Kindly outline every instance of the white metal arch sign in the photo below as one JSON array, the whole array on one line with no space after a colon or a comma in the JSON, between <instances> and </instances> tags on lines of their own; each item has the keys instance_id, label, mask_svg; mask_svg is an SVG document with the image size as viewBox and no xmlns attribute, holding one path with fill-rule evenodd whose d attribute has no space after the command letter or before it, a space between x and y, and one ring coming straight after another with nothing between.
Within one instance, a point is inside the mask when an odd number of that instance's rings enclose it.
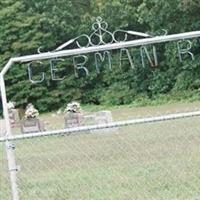
<instances>
[{"instance_id":1,"label":"white metal arch sign","mask_svg":"<svg viewBox=\"0 0 200 200\"><path fill-rule=\"evenodd\" d=\"M156 44L174 41L177 41L177 47L179 59L181 63L185 54L191 59L194 60L196 56L191 52L192 44L189 39L200 37L200 31L196 31L177 34L170 35L166 35L166 31L163 36L151 36L153 35L132 31L118 30L114 32L109 32L107 23L100 18L97 18L96 22L92 26L93 31L91 35L84 34L69 41L60 46L53 51L42 53L40 48L39 50L39 54L11 58L0 73L0 79L1 95L3 106L3 111L6 128L6 136L0 139L6 142L9 170L10 168L10 176L12 187L13 199L18 200L19 198L17 190L16 171L16 165L11 141L15 139L12 135L8 112L6 92L4 76L14 63L28 63L28 72L29 78L32 83L39 83L45 80L46 73L44 72L39 73L40 78L35 80L35 75L33 72L35 65L43 66L43 60L49 60L49 67L52 80L58 81L64 79L66 75L59 77L57 75L56 63L63 61L65 57L70 57L74 68L74 72L77 77L79 76L79 71L82 70L86 76L90 75L90 71L87 67L87 62L88 58L86 54L94 53L94 68L96 73L100 73L101 63L107 60L109 69L112 70L112 57L111 50L119 50L119 68L124 61L129 62L130 68L135 69L134 61L128 48L136 47L140 47L139 50L141 61L141 66L145 68L145 60L152 66L157 66L159 62L156 50ZM195 113L189 113L185 115L171 116L167 117L167 119L194 116L200 115L200 111ZM136 120L118 123L118 126L129 124L143 123L141 121L134 121ZM56 134L56 131L43 132L44 135ZM152 45L150 51L146 45ZM58 132L67 132L67 130L59 130ZM113 127L114 123L106 126L109 127ZM70 48L71 45L78 48ZM157 121L162 120L159 117ZM29 136L22 136L28 138Z\"/></svg>"},{"instance_id":2,"label":"white metal arch sign","mask_svg":"<svg viewBox=\"0 0 200 200\"><path fill-rule=\"evenodd\" d=\"M157 38L158 36L155 37L149 34L133 31L121 30L117 30L111 33L108 29L108 25L102 18L98 17L92 27L93 32L89 35L83 34L73 39L72 39L56 48L52 53L58 52L62 51L67 48L77 48L80 50L85 50L78 52L76 49L77 54L71 54L71 56L63 56L66 58L50 58L49 63L49 71L51 75L51 79L54 81L59 81L64 80L67 74L59 75L59 70L57 67L57 63L66 63L67 60L74 69L75 77L79 78L79 72L82 71L85 76L89 76L91 69L88 69L89 59L86 53L93 53L92 59L93 66L92 70L99 74L101 71L101 67L103 62L107 62L107 66L111 72L113 69L113 56L111 50L116 49L118 54L117 64L119 68L122 68L124 62L129 65L132 70L136 67L135 61L136 57L133 56L129 47L139 46L138 50L141 67L145 68L148 63L151 67L155 67L159 65L159 61L157 55L157 50L155 45L155 41L152 43L147 42L146 44L153 44L148 46L144 44L146 43L127 45L129 44L122 45L122 43L130 41L134 41L139 39L152 38ZM33 61L28 64L28 72L29 80L34 84L43 82L46 78L46 73L43 71L38 74L33 72L35 67L36 68L42 69L45 64L41 61ZM195 55L191 52L192 46L192 42L189 40L178 40L177 45L177 55L181 63L185 54L193 60L195 59ZM163 30L163 35L166 36L167 35L167 31ZM105 49L97 49L101 46L106 46ZM41 54L42 48L40 47L37 52ZM90 49L90 46L94 48L87 52L86 49ZM34 78L35 75L37 75L38 79ZM105 45L109 45L108 47Z\"/></svg>"}]
</instances>

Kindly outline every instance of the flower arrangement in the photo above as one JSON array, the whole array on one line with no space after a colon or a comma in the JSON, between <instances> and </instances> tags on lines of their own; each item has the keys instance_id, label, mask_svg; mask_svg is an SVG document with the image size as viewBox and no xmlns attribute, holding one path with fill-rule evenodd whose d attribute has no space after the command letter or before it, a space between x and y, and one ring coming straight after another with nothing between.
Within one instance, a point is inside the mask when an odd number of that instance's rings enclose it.
<instances>
[{"instance_id":1,"label":"flower arrangement","mask_svg":"<svg viewBox=\"0 0 200 200\"><path fill-rule=\"evenodd\" d=\"M70 102L72 103L68 103L66 108L64 112L67 113L81 113L81 108L80 103L76 102Z\"/></svg>"},{"instance_id":2,"label":"flower arrangement","mask_svg":"<svg viewBox=\"0 0 200 200\"><path fill-rule=\"evenodd\" d=\"M15 104L17 104L15 102L11 102L9 101L7 105L8 106L8 110L11 110L15 108Z\"/></svg>"},{"instance_id":3,"label":"flower arrangement","mask_svg":"<svg viewBox=\"0 0 200 200\"><path fill-rule=\"evenodd\" d=\"M32 105L31 103L27 105L25 113L25 117L26 119L37 118L39 116L39 112L38 111L33 105L33 103Z\"/></svg>"}]
</instances>

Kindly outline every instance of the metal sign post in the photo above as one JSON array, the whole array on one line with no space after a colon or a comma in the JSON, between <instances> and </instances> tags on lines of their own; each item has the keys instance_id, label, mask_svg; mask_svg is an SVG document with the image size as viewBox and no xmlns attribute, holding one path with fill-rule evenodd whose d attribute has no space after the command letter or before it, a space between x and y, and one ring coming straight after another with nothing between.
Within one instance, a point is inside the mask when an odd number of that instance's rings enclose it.
<instances>
[{"instance_id":1,"label":"metal sign post","mask_svg":"<svg viewBox=\"0 0 200 200\"><path fill-rule=\"evenodd\" d=\"M19 200L18 188L17 183L17 174L16 174L18 170L16 164L14 151L15 149L15 145L14 147L13 143L8 140L6 140L5 145L7 157L8 163L8 169L10 173L10 177L11 185L13 200ZM1 95L3 107L3 111L5 123L6 125L6 138L12 136L11 128L10 123L8 111L6 94L4 78L2 75L0 75L0 79Z\"/></svg>"}]
</instances>

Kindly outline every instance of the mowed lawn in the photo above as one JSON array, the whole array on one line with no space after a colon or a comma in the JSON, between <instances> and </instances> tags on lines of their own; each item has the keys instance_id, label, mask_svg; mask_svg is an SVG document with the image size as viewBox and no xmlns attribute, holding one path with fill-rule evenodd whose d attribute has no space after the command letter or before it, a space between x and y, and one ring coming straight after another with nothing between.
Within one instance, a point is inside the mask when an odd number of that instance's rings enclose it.
<instances>
[{"instance_id":1,"label":"mowed lawn","mask_svg":"<svg viewBox=\"0 0 200 200\"><path fill-rule=\"evenodd\" d=\"M69 200L157 200L200 200L200 117L191 118L171 121L125 127L98 132L93 132L70 136L57 136L40 138L15 142L17 163L21 168L17 175L21 200ZM6 167L7 162L5 156L4 146L0 144L1 157L0 158L0 200L11 200ZM162 106L155 109L150 107L141 109L142 116L151 115L156 115L157 111L166 112L166 111L173 112L176 107L180 112L182 108L173 105L166 108ZM136 109L126 108L120 108L113 111L115 119L133 118L136 112ZM188 108L194 108L189 105ZM187 108L183 105L183 109Z\"/></svg>"}]
</instances>

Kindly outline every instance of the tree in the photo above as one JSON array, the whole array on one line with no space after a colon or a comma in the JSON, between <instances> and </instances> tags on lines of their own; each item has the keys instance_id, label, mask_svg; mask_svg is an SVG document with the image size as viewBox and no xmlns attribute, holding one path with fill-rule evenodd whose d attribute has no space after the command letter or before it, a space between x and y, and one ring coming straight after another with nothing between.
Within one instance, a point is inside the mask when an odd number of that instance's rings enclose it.
<instances>
[{"instance_id":1,"label":"tree","mask_svg":"<svg viewBox=\"0 0 200 200\"><path fill-rule=\"evenodd\" d=\"M117 29L132 30L143 32L147 32L153 35L157 35L162 34L162 29L167 29L168 34L177 33L187 31L198 30L200 26L199 15L199 11L200 5L197 0L171 0L167 1L161 0L115 0L111 1L101 0L45 0L5 0L0 3L0 19L1 23L0 30L0 66L3 67L10 57L37 53L38 47L43 52L55 50L61 44L84 33L88 34L92 33L91 25L99 15L109 24L108 29L112 32ZM146 67L142 67L141 57L139 48L129 49L135 67L131 68L129 62L123 62L121 69L119 66L120 51L112 51L112 72L106 62L102 63L102 69L100 75L95 72L95 63L93 55L88 55L88 60L87 65L91 75L88 77L83 76L76 78L73 72L72 58L66 58L65 62L60 62L56 65L60 69L59 75L67 75L63 81L57 82L51 80L49 69L49 61L45 61L42 66L35 70L39 72L45 72L46 75L44 83L34 85L29 82L27 71L27 64L18 64L13 67L6 76L6 80L8 99L17 102L18 106L24 107L27 103L31 102L37 106L40 111L48 111L59 108L71 100L76 100L86 103L91 103L100 104L104 103L115 104L125 104L130 103L136 98L142 96L148 96L148 98L154 98L160 94L165 94L175 90L198 90L200 86L199 71L199 40L193 40L193 50L196 60L184 59L183 63L178 62L177 43L169 43L165 45L157 45L157 49L159 60L159 66L156 68L149 67L148 62ZM74 43L70 48L78 48Z\"/></svg>"}]
</instances>

